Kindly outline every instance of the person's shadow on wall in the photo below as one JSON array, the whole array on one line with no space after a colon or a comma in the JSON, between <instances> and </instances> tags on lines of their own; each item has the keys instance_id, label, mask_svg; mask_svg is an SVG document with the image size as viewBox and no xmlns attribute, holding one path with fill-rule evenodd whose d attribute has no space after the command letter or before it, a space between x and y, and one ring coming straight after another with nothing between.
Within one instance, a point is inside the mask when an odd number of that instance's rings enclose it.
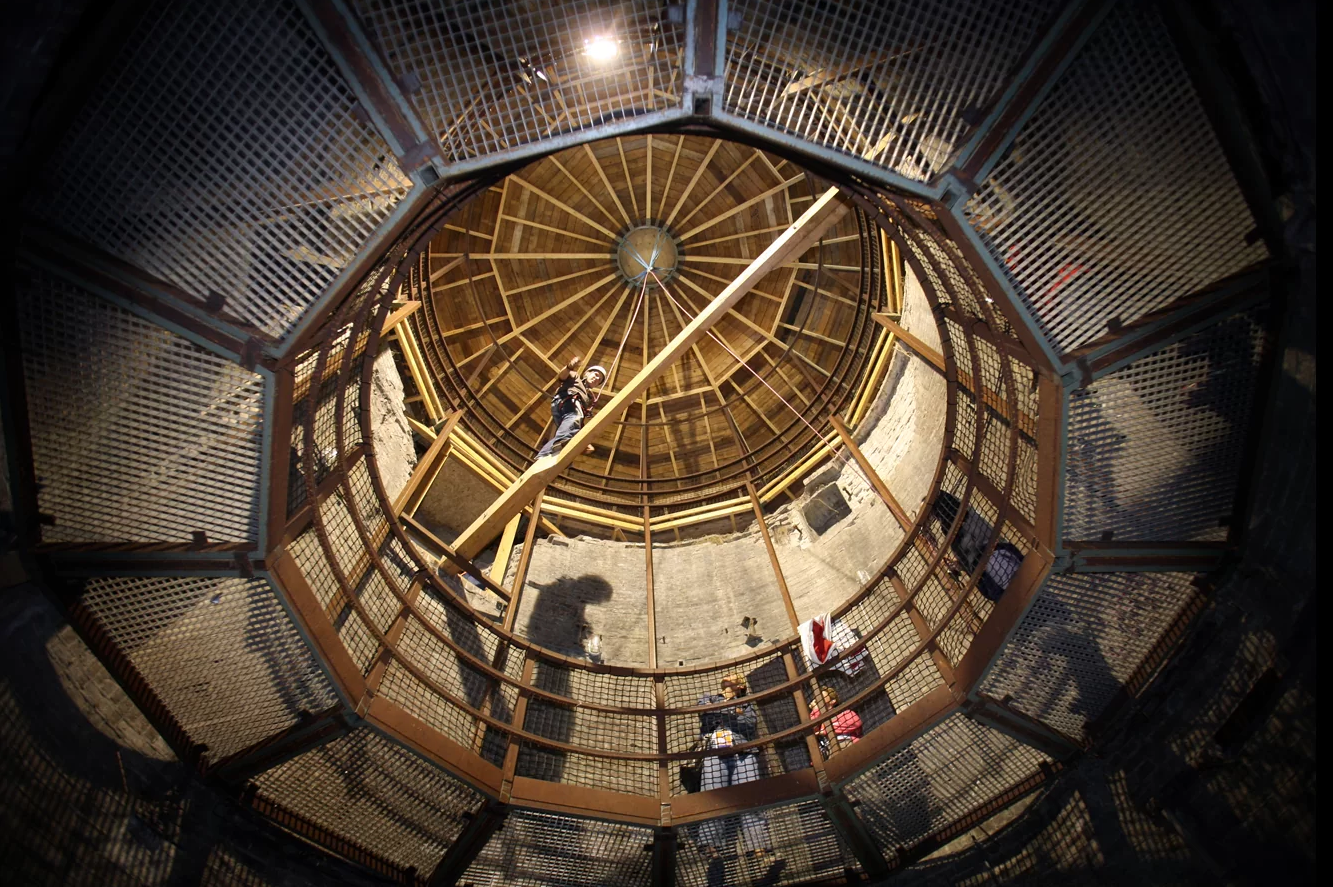
<instances>
[{"instance_id":1,"label":"person's shadow on wall","mask_svg":"<svg viewBox=\"0 0 1333 887\"><path fill-rule=\"evenodd\" d=\"M534 644L573 658L588 658L583 642L587 630L586 609L589 604L598 604L612 599L612 587L603 577L585 574L576 578L564 576L546 584L529 582L525 585L520 606L528 613L523 623L523 634ZM576 712L574 708L560 705L541 698L533 698L529 702L523 726L527 731L558 742L568 742L574 732ZM557 783L563 781L567 761L565 752L526 744L521 747L515 774ZM538 664L534 674L534 685L540 689L563 696L571 696L570 670L543 663Z\"/></svg>"}]
</instances>

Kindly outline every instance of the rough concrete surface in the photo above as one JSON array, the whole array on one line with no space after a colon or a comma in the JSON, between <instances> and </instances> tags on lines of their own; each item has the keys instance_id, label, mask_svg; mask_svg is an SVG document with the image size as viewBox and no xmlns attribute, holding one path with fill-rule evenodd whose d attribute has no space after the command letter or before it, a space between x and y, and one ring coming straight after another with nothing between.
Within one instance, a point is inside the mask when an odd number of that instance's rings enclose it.
<instances>
[{"instance_id":1,"label":"rough concrete surface","mask_svg":"<svg viewBox=\"0 0 1333 887\"><path fill-rule=\"evenodd\" d=\"M405 487L417 462L417 456L410 427L407 423L403 407L404 387L390 350L386 346L377 357L374 365L370 403L372 441L376 456L376 464L388 494L392 499Z\"/></svg>"}]
</instances>

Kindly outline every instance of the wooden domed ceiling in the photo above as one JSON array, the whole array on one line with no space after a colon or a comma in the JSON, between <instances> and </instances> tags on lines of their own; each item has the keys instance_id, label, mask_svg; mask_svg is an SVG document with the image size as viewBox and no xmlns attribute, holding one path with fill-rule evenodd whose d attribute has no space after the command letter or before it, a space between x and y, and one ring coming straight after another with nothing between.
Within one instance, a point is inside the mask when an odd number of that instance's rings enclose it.
<instances>
[{"instance_id":1,"label":"wooden domed ceiling","mask_svg":"<svg viewBox=\"0 0 1333 887\"><path fill-rule=\"evenodd\" d=\"M448 370L441 382L469 410L465 422L508 463L521 470L551 432L549 402L557 372L575 355L610 370L602 404L800 214L826 185L791 163L742 144L689 135L640 135L571 148L529 165L475 199L434 238L428 253L430 344ZM850 213L800 260L775 269L596 442L596 454L582 457L560 482L567 492L610 506L681 505L737 489L782 468L817 441L810 427L858 391L875 328L868 315L879 305L878 249L858 213Z\"/></svg>"}]
</instances>

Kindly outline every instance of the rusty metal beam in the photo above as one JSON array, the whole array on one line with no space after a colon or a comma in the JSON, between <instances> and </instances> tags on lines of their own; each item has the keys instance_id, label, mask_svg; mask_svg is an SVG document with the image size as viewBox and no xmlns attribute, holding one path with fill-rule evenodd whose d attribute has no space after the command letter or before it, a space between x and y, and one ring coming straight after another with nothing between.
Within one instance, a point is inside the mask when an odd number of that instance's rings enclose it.
<instances>
[{"instance_id":1,"label":"rusty metal beam","mask_svg":"<svg viewBox=\"0 0 1333 887\"><path fill-rule=\"evenodd\" d=\"M1210 572L1218 568L1231 548L1227 542L1079 541L1064 541L1064 548L1070 555L1069 570L1073 572L1108 572L1129 571Z\"/></svg>"},{"instance_id":2,"label":"rusty metal beam","mask_svg":"<svg viewBox=\"0 0 1333 887\"><path fill-rule=\"evenodd\" d=\"M674 887L676 880L677 837L674 827L658 827L654 834L650 867L650 887Z\"/></svg>"},{"instance_id":3,"label":"rusty metal beam","mask_svg":"<svg viewBox=\"0 0 1333 887\"><path fill-rule=\"evenodd\" d=\"M1039 39L976 131L961 150L950 173L974 194L1020 130L1088 39L1112 4L1109 0L1075 0L1065 7L1045 34Z\"/></svg>"},{"instance_id":4,"label":"rusty metal beam","mask_svg":"<svg viewBox=\"0 0 1333 887\"><path fill-rule=\"evenodd\" d=\"M1042 752L1055 760L1063 761L1071 758L1084 750L1084 744L1010 706L1005 700L997 700L983 694L974 692L972 696L962 704L963 711L971 719L1006 734Z\"/></svg>"},{"instance_id":5,"label":"rusty metal beam","mask_svg":"<svg viewBox=\"0 0 1333 887\"><path fill-rule=\"evenodd\" d=\"M298 0L298 4L325 49L333 59L402 169L411 174L429 163L434 165L434 178L438 178L448 167L439 146L422 121L372 44L357 18L342 0Z\"/></svg>"},{"instance_id":6,"label":"rusty metal beam","mask_svg":"<svg viewBox=\"0 0 1333 887\"><path fill-rule=\"evenodd\" d=\"M488 801L478 812L468 815L468 823L441 860L426 882L429 887L453 887L467 870L495 833L502 828L509 812L508 806L494 801Z\"/></svg>"},{"instance_id":7,"label":"rusty metal beam","mask_svg":"<svg viewBox=\"0 0 1333 887\"><path fill-rule=\"evenodd\" d=\"M277 363L262 352L275 341L269 334L228 312L225 302L214 304L104 251L100 248L32 219L26 219L20 255L27 261L183 336L197 344L251 369L260 366L272 370Z\"/></svg>"},{"instance_id":8,"label":"rusty metal beam","mask_svg":"<svg viewBox=\"0 0 1333 887\"><path fill-rule=\"evenodd\" d=\"M800 622L796 611L771 538L757 493L748 479L744 485L751 503L757 525L762 536L781 597L793 631L798 631Z\"/></svg>"},{"instance_id":9,"label":"rusty metal beam","mask_svg":"<svg viewBox=\"0 0 1333 887\"><path fill-rule=\"evenodd\" d=\"M1085 387L1095 380L1124 367L1138 358L1155 352L1234 313L1259 302L1269 295L1269 273L1266 267L1245 272L1214 284L1199 292L1176 300L1166 306L1063 356L1063 361L1074 365L1077 375L1074 381L1077 386Z\"/></svg>"},{"instance_id":10,"label":"rusty metal beam","mask_svg":"<svg viewBox=\"0 0 1333 887\"><path fill-rule=\"evenodd\" d=\"M340 704L322 712L316 713L303 712L297 723L217 762L208 768L207 776L225 784L236 785L242 784L258 775L298 756L344 735L350 730L347 710Z\"/></svg>"}]
</instances>

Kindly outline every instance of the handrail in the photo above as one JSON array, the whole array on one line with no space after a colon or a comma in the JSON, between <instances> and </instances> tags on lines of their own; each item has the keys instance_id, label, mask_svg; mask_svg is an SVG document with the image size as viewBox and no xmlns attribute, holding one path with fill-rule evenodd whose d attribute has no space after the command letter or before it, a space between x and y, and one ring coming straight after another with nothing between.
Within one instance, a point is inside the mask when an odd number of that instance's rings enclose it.
<instances>
[{"instance_id":1,"label":"handrail","mask_svg":"<svg viewBox=\"0 0 1333 887\"><path fill-rule=\"evenodd\" d=\"M938 543L924 533L934 514L929 506L918 513L880 571L833 611L839 618L899 580L897 566L910 550L918 560L911 587L887 597L881 614L839 658L745 696L744 704L763 706L805 692L848 659L868 651L903 614L915 612L926 590L939 585L950 600L931 624L917 620L918 643L881 666L877 680L813 719L798 710L795 724L725 749L690 751L626 751L552 738L472 703L432 674L428 663L414 661L378 623L354 590L375 574L389 593L399 621L414 621L450 655L450 665L473 673L492 687L507 686L524 699L596 715L643 718L645 747L655 744L650 723L663 735L669 721L734 707L736 700L690 705L666 705L661 682L730 670L796 653L800 643L793 637L731 659L671 668L595 664L547 650L505 628L478 620L460 590L422 566L429 563L401 522L384 510L388 498L368 433L370 384L374 358L393 294L401 290L411 259L382 267L378 282L360 302L350 301L327 328L346 331L348 347L361 341L358 416L365 441L347 440L348 382L355 360L343 359L330 369L331 341L320 347L313 372L316 377L336 373L333 433L337 453L355 445L356 460L335 460L327 480L314 482L315 427L313 410L306 415L304 464L310 522L336 586L333 598L359 621L378 648L371 661L395 663L435 698L461 712L480 730L483 726L510 737L509 744L522 743L562 753L619 761L669 763L763 749L813 736L822 725L872 699L923 657L939 656L939 642L964 613L989 556L1009 523L1036 542L1019 571L1028 583L1040 582L1051 562L1048 540L1036 539L1032 522L1009 500L1015 485L1018 427L1002 421L1005 459L986 476L981 467L996 435L987 440L988 419L978 396L969 454L954 447L959 392L986 379L976 346L955 356L955 345L973 342L977 325L996 322L985 301L966 294L983 318L963 313L969 302L955 287L966 285L966 269L957 255L927 246L930 225L911 205L859 195L866 215L890 233L930 294L930 280L937 281L952 313L975 321L963 326L960 343L945 335L943 310L937 312L947 384L945 429L931 488L936 496L950 472L961 479L958 510ZM387 546L396 542L417 565L411 576L496 643L532 661L577 672L630 678L657 687L656 705L614 705L535 686L530 666L518 678L440 626L403 583L408 574L390 570L383 557ZM966 517L974 494L983 496L996 508L990 539L972 574L955 583L942 564ZM318 503L337 489L356 532L336 539ZM1018 415L1009 349L995 349L1006 414ZM354 491L352 477L358 461L365 467L374 495L370 500ZM472 574L477 567L444 547L445 555L462 570ZM338 562L351 541L354 562ZM483 585L506 599L510 593L485 581ZM281 545L268 560L286 556ZM310 619L330 619L322 609Z\"/></svg>"}]
</instances>

